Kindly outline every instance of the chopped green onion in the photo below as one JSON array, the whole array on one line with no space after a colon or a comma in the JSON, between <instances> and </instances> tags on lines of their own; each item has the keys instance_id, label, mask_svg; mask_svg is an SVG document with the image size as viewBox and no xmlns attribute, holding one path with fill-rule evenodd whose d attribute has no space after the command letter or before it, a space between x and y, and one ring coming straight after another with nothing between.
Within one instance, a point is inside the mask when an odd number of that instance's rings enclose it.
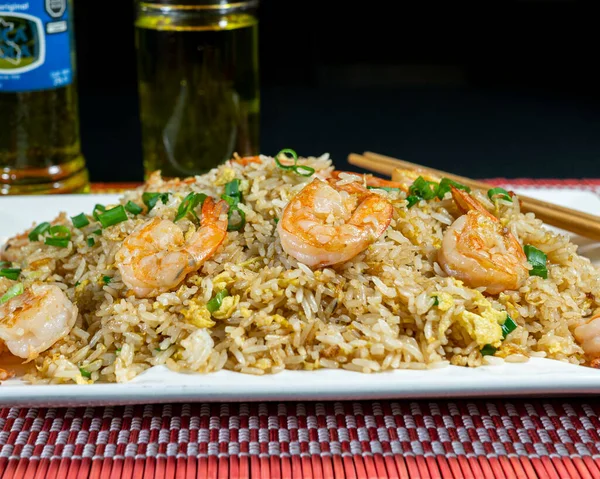
<instances>
[{"instance_id":1,"label":"chopped green onion","mask_svg":"<svg viewBox=\"0 0 600 479\"><path fill-rule=\"evenodd\" d=\"M534 267L529 271L529 276L537 276L541 277L545 279L548 277L547 264L547 255L540 250L531 245L524 245L524 251L527 257L528 262Z\"/></svg>"},{"instance_id":2,"label":"chopped green onion","mask_svg":"<svg viewBox=\"0 0 600 479\"><path fill-rule=\"evenodd\" d=\"M180 205L177 212L174 222L178 221L190 214L198 221L198 217L194 210L199 205L203 204L203 203L207 197L207 195L203 193L195 193L191 192L183 200Z\"/></svg>"},{"instance_id":3,"label":"chopped green onion","mask_svg":"<svg viewBox=\"0 0 600 479\"><path fill-rule=\"evenodd\" d=\"M451 186L455 186L453 187L469 192L472 190L467 186L459 183L448 178L443 177L441 180L437 189L437 196L440 200L444 198L445 194L451 190Z\"/></svg>"},{"instance_id":4,"label":"chopped green onion","mask_svg":"<svg viewBox=\"0 0 600 479\"><path fill-rule=\"evenodd\" d=\"M394 187L375 186L367 186L367 189L373 190L374 189L378 189L383 190L388 192L399 191L400 191L400 188Z\"/></svg>"},{"instance_id":5,"label":"chopped green onion","mask_svg":"<svg viewBox=\"0 0 600 479\"><path fill-rule=\"evenodd\" d=\"M82 282L78 281L75 283L75 287L79 286L81 283Z\"/></svg>"},{"instance_id":6,"label":"chopped green onion","mask_svg":"<svg viewBox=\"0 0 600 479\"><path fill-rule=\"evenodd\" d=\"M11 262L7 261L0 261L0 268L10 268L12 264Z\"/></svg>"},{"instance_id":7,"label":"chopped green onion","mask_svg":"<svg viewBox=\"0 0 600 479\"><path fill-rule=\"evenodd\" d=\"M102 235L102 230L100 229L96 229L98 230L95 230L91 233L98 235Z\"/></svg>"},{"instance_id":8,"label":"chopped green onion","mask_svg":"<svg viewBox=\"0 0 600 479\"><path fill-rule=\"evenodd\" d=\"M122 204L111 209L106 211L98 216L98 219L104 228L115 225L128 219L125 209Z\"/></svg>"},{"instance_id":9,"label":"chopped green onion","mask_svg":"<svg viewBox=\"0 0 600 479\"><path fill-rule=\"evenodd\" d=\"M507 314L507 315L506 319L504 323L501 327L502 328L503 338L505 338L513 331L517 328L517 325L511 317Z\"/></svg>"},{"instance_id":10,"label":"chopped green onion","mask_svg":"<svg viewBox=\"0 0 600 479\"><path fill-rule=\"evenodd\" d=\"M512 198L509 193L505 189L498 187L497 187L489 190L488 190L487 194L491 201L495 201L497 199L502 199L511 202L513 201Z\"/></svg>"},{"instance_id":11,"label":"chopped green onion","mask_svg":"<svg viewBox=\"0 0 600 479\"><path fill-rule=\"evenodd\" d=\"M9 301L11 299L23 293L24 289L23 290L23 285L22 283L18 283L9 288L5 294L1 297L0 298L0 305L5 303Z\"/></svg>"},{"instance_id":12,"label":"chopped green onion","mask_svg":"<svg viewBox=\"0 0 600 479\"><path fill-rule=\"evenodd\" d=\"M218 292L206 305L207 309L211 313L215 312L219 310L225 297L229 296L229 292L225 289Z\"/></svg>"},{"instance_id":13,"label":"chopped green onion","mask_svg":"<svg viewBox=\"0 0 600 479\"><path fill-rule=\"evenodd\" d=\"M50 237L45 238L45 244L48 245L57 247L66 248L71 240L71 232L67 226L61 225L56 225L49 228L48 233L49 231Z\"/></svg>"},{"instance_id":14,"label":"chopped green onion","mask_svg":"<svg viewBox=\"0 0 600 479\"><path fill-rule=\"evenodd\" d=\"M17 280L21 272L21 269L15 268L3 268L5 269L0 269L0 277L5 277L11 280Z\"/></svg>"},{"instance_id":15,"label":"chopped green onion","mask_svg":"<svg viewBox=\"0 0 600 479\"><path fill-rule=\"evenodd\" d=\"M439 304L439 298L437 296L433 296L433 301L434 299L433 306L438 306Z\"/></svg>"},{"instance_id":16,"label":"chopped green onion","mask_svg":"<svg viewBox=\"0 0 600 479\"><path fill-rule=\"evenodd\" d=\"M71 218L74 227L79 228L79 229L84 227L90 224L90 223L87 217L84 213L82 213L76 216L72 217Z\"/></svg>"},{"instance_id":17,"label":"chopped green onion","mask_svg":"<svg viewBox=\"0 0 600 479\"><path fill-rule=\"evenodd\" d=\"M88 379L91 379L91 373L85 369L81 368L79 368L80 372L82 376Z\"/></svg>"},{"instance_id":18,"label":"chopped green onion","mask_svg":"<svg viewBox=\"0 0 600 479\"><path fill-rule=\"evenodd\" d=\"M308 177L315 173L315 169L304 165L297 165L298 157L297 153L291 149L287 148L281 150L274 158L277 165L280 169L287 170L292 170L297 174L301 176ZM291 165L282 164L278 158L283 154L288 160L293 159L294 163ZM291 155L291 158L287 155Z\"/></svg>"},{"instance_id":19,"label":"chopped green onion","mask_svg":"<svg viewBox=\"0 0 600 479\"><path fill-rule=\"evenodd\" d=\"M158 347L154 349L156 350L154 351L160 352L163 350L159 347Z\"/></svg>"},{"instance_id":20,"label":"chopped green onion","mask_svg":"<svg viewBox=\"0 0 600 479\"><path fill-rule=\"evenodd\" d=\"M143 210L144 209L132 201L128 201L125 205L125 210L134 215L136 215L140 214Z\"/></svg>"},{"instance_id":21,"label":"chopped green onion","mask_svg":"<svg viewBox=\"0 0 600 479\"><path fill-rule=\"evenodd\" d=\"M410 208L422 200L423 198L420 197L415 195L409 195L406 199L408 203L408 208Z\"/></svg>"},{"instance_id":22,"label":"chopped green onion","mask_svg":"<svg viewBox=\"0 0 600 479\"><path fill-rule=\"evenodd\" d=\"M228 226L227 231L237 231L241 229L245 226L246 221L245 214L237 205L230 207L228 214ZM232 218L235 212L237 212L240 218L237 222Z\"/></svg>"},{"instance_id":23,"label":"chopped green onion","mask_svg":"<svg viewBox=\"0 0 600 479\"><path fill-rule=\"evenodd\" d=\"M115 350L117 354L121 352L122 348L116 348Z\"/></svg>"},{"instance_id":24,"label":"chopped green onion","mask_svg":"<svg viewBox=\"0 0 600 479\"><path fill-rule=\"evenodd\" d=\"M437 191L437 186L434 182L430 182L426 180L420 175L413 183L409 188L409 192L412 195L418 196L426 200L429 200L435 198ZM435 188L431 189L433 185Z\"/></svg>"},{"instance_id":25,"label":"chopped green onion","mask_svg":"<svg viewBox=\"0 0 600 479\"><path fill-rule=\"evenodd\" d=\"M231 197L239 197L241 202L241 193L239 189L240 184L240 180L239 179L235 179L225 185L225 187L224 194Z\"/></svg>"},{"instance_id":26,"label":"chopped green onion","mask_svg":"<svg viewBox=\"0 0 600 479\"><path fill-rule=\"evenodd\" d=\"M486 344L480 351L482 356L488 356L488 355L492 356L497 352L497 348L494 347L488 344Z\"/></svg>"},{"instance_id":27,"label":"chopped green onion","mask_svg":"<svg viewBox=\"0 0 600 479\"><path fill-rule=\"evenodd\" d=\"M108 276L106 276L106 275L102 277L102 281L106 284L109 284L112 280L112 278Z\"/></svg>"},{"instance_id":28,"label":"chopped green onion","mask_svg":"<svg viewBox=\"0 0 600 479\"><path fill-rule=\"evenodd\" d=\"M275 225L276 224L278 224L279 220L279 218L274 218Z\"/></svg>"},{"instance_id":29,"label":"chopped green onion","mask_svg":"<svg viewBox=\"0 0 600 479\"><path fill-rule=\"evenodd\" d=\"M147 207L149 212L154 208L159 200L161 200L163 204L167 204L169 193L159 193L161 192L153 193L149 193L147 192L142 194L142 200Z\"/></svg>"},{"instance_id":30,"label":"chopped green onion","mask_svg":"<svg viewBox=\"0 0 600 479\"><path fill-rule=\"evenodd\" d=\"M37 241L39 240L39 236L45 233L49 229L51 225L47 222L43 222L38 225L29 233L28 237L30 241Z\"/></svg>"},{"instance_id":31,"label":"chopped green onion","mask_svg":"<svg viewBox=\"0 0 600 479\"><path fill-rule=\"evenodd\" d=\"M93 217L97 220L99 220L99 214L104 213L106 210L105 206L104 206L100 204L96 204L93 209L92 214Z\"/></svg>"},{"instance_id":32,"label":"chopped green onion","mask_svg":"<svg viewBox=\"0 0 600 479\"><path fill-rule=\"evenodd\" d=\"M87 243L88 247L93 247L95 245L95 241L93 237L88 237L87 239Z\"/></svg>"}]
</instances>

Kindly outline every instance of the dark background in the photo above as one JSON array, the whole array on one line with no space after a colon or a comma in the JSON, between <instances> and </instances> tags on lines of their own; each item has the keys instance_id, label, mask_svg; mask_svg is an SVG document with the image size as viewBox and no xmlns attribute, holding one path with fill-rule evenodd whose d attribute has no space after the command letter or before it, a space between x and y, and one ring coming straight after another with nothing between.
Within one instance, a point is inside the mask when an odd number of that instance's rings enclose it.
<instances>
[{"instance_id":1,"label":"dark background","mask_svg":"<svg viewBox=\"0 0 600 479\"><path fill-rule=\"evenodd\" d=\"M304 156L329 152L339 169L348 168L346 158L349 153L370 150L473 177L567 177L600 177L600 76L598 66L598 32L592 2L562 1L482 1L475 7L453 2L411 2L393 1L379 2L263 0L260 9L261 151L269 156L288 146ZM142 180L133 6L124 0L107 15L94 1L76 0L75 11L82 143L93 181Z\"/></svg>"}]
</instances>

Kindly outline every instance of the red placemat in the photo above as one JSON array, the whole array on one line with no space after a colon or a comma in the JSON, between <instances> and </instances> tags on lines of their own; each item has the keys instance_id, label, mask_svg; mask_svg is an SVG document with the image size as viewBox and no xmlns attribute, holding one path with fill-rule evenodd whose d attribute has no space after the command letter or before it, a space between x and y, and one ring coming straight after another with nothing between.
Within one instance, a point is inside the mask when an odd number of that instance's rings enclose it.
<instances>
[{"instance_id":1,"label":"red placemat","mask_svg":"<svg viewBox=\"0 0 600 479\"><path fill-rule=\"evenodd\" d=\"M110 478L150 477L188 478L197 477L317 478L428 477L549 477L553 478L600 477L599 405L593 402L566 400L538 401L418 401L271 403L176 404L96 408L4 409L0 411L0 478L40 477L64 478L79 477Z\"/></svg>"}]
</instances>

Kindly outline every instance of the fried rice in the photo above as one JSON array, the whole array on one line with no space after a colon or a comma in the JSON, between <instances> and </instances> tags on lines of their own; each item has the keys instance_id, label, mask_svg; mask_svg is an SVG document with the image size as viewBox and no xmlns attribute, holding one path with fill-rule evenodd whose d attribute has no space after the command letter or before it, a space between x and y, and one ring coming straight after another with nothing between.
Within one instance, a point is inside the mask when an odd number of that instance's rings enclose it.
<instances>
[{"instance_id":1,"label":"fried rice","mask_svg":"<svg viewBox=\"0 0 600 479\"><path fill-rule=\"evenodd\" d=\"M531 214L520 213L518 200L492 202L484 190L471 193L509 229L522 244L533 245L548 256L548 278L530 275L521 288L491 296L447 275L436 260L444 232L460 214L449 194L440 201L421 201L408 209L405 191L374 190L394 204L394 214L388 229L364 251L345 263L311 269L284 252L275 228L285 206L312 179L281 168L269 157L261 156L262 161L244 165L230 161L203 175L183 180L163 180L157 171L142 187L123 193L120 204L130 201L141 206L143 192L168 192L164 202L103 230L89 213L90 225L75 229L69 216L62 212L52 223L68 226L72 237L65 249L27 240L27 233L9 240L2 253L22 270L20 280L26 289L33 281L57 285L80 310L72 331L30 362L26 380L37 383L63 383L126 382L152 366L164 365L174 371L208 373L224 369L258 375L278 373L283 370L345 369L366 374L395 369L427 369L454 365L471 367L541 357L585 365L585 354L573 337L573 329L597 310L600 291L600 274L587 258L577 254L577 246L566 236L550 231ZM220 198L226 183L239 178L244 201L238 205L245 215L245 226L230 233L214 255L173 290L142 300L130 292L115 265L115 255L128 235L155 216L173 221L183 198L192 191ZM507 335L493 355L481 354L486 339L483 324L508 313L518 327ZM300 163L315 169L313 177L330 178L335 168L328 155L300 159ZM222 290L228 291L217 310L210 312L206 305ZM177 223L185 233L195 230L193 219L185 218ZM338 182L364 181L361 176L341 174ZM6 291L12 282L0 278L0 294Z\"/></svg>"}]
</instances>

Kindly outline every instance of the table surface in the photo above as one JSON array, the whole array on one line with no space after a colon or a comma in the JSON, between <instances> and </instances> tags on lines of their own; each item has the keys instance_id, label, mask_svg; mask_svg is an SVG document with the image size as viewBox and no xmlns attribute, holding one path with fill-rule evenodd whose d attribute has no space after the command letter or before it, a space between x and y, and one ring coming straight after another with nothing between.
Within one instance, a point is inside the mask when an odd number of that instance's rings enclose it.
<instances>
[{"instance_id":1,"label":"table surface","mask_svg":"<svg viewBox=\"0 0 600 479\"><path fill-rule=\"evenodd\" d=\"M0 408L0 479L29 477L86 478L166 477L171 478L214 477L304 478L505 477L600 478L600 402L594 398L565 397L550 399L537 398L410 401L406 400L261 403L199 403L68 408ZM600 180L511 180L510 184L583 188L600 193ZM138 184L93 184L92 192L117 192Z\"/></svg>"}]
</instances>

